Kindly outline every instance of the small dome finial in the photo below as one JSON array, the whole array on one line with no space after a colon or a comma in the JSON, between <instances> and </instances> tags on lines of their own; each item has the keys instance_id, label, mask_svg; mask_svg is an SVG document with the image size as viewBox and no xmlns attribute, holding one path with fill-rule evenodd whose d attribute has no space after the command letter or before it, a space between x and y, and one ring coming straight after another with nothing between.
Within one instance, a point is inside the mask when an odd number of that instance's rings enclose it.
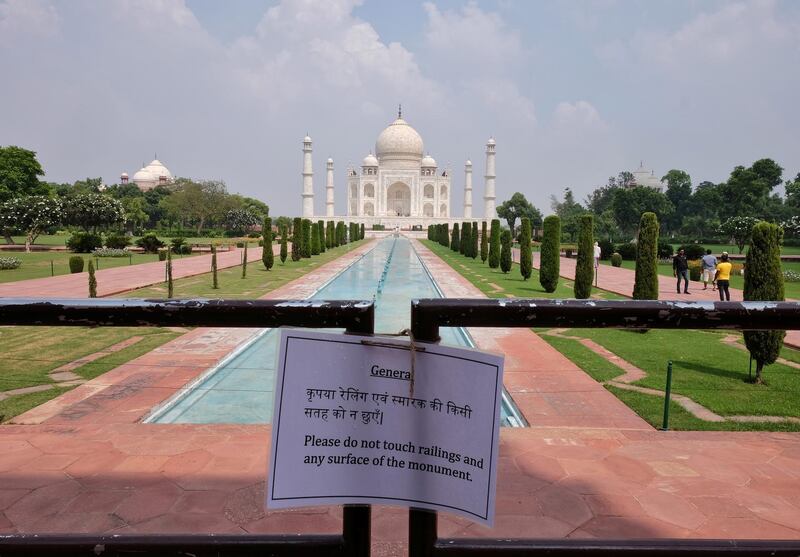
<instances>
[{"instance_id":1,"label":"small dome finial","mask_svg":"<svg viewBox=\"0 0 800 557\"><path fill-rule=\"evenodd\" d=\"M401 119L402 117L402 106L400 103L398 106L398 119Z\"/></svg>"}]
</instances>

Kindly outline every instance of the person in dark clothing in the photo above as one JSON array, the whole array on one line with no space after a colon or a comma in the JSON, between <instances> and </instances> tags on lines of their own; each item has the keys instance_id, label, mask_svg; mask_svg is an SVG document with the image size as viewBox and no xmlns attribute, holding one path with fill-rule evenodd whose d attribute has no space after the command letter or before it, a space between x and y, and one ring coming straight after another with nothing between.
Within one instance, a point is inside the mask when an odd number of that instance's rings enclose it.
<instances>
[{"instance_id":1,"label":"person in dark clothing","mask_svg":"<svg viewBox=\"0 0 800 557\"><path fill-rule=\"evenodd\" d=\"M689 294L688 288L689 278L688 261L682 248L673 259L673 274L677 279L677 292L681 294L681 278L685 281L683 293Z\"/></svg>"}]
</instances>

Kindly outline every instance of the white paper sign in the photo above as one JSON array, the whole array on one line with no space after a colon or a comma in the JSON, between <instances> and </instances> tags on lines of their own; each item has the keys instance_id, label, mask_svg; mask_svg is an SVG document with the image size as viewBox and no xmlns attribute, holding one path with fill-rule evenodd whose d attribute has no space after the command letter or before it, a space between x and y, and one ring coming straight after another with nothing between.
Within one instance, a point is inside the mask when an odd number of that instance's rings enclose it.
<instances>
[{"instance_id":1,"label":"white paper sign","mask_svg":"<svg viewBox=\"0 0 800 557\"><path fill-rule=\"evenodd\" d=\"M414 354L414 381L411 393L411 353L408 340L283 329L281 336L267 499L270 508L353 503L401 505L455 513L491 526L494 517L503 356L421 342ZM375 347L374 342L392 344Z\"/></svg>"}]
</instances>

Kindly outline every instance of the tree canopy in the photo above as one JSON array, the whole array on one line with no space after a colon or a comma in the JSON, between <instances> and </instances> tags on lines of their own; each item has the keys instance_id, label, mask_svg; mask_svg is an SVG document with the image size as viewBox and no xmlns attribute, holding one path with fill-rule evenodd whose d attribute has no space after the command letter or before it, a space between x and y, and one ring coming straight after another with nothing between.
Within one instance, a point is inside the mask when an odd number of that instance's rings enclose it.
<instances>
[{"instance_id":1,"label":"tree canopy","mask_svg":"<svg viewBox=\"0 0 800 557\"><path fill-rule=\"evenodd\" d=\"M523 194L519 192L515 192L510 199L500 204L496 209L498 217L506 220L513 235L517 219L526 218L530 219L532 227L540 227L542 220L542 214L534 205L529 202Z\"/></svg>"},{"instance_id":2,"label":"tree canopy","mask_svg":"<svg viewBox=\"0 0 800 557\"><path fill-rule=\"evenodd\" d=\"M49 194L49 188L39 180L39 176L44 176L44 171L37 159L35 152L16 146L0 147L0 202L19 196L44 195Z\"/></svg>"}]
</instances>

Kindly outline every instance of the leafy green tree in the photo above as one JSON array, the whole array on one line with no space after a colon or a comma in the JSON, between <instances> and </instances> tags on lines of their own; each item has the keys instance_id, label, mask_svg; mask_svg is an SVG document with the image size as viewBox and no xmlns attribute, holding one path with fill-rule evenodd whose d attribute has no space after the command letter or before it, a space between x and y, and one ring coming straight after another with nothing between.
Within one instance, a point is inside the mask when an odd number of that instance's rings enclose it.
<instances>
[{"instance_id":1,"label":"leafy green tree","mask_svg":"<svg viewBox=\"0 0 800 557\"><path fill-rule=\"evenodd\" d=\"M477 222L472 222L470 238L471 239L470 256L471 258L476 259L478 255L479 250L478 245L478 227Z\"/></svg>"},{"instance_id":2,"label":"leafy green tree","mask_svg":"<svg viewBox=\"0 0 800 557\"><path fill-rule=\"evenodd\" d=\"M95 274L95 268L92 260L90 257L88 264L88 278L89 298L97 298L97 282Z\"/></svg>"},{"instance_id":3,"label":"leafy green tree","mask_svg":"<svg viewBox=\"0 0 800 557\"><path fill-rule=\"evenodd\" d=\"M299 261L302 257L302 218L298 217L294 219L292 231L293 231L291 257L292 261Z\"/></svg>"},{"instance_id":4,"label":"leafy green tree","mask_svg":"<svg viewBox=\"0 0 800 557\"><path fill-rule=\"evenodd\" d=\"M641 217L639 227L635 273L635 281L632 299L645 300L658 300L658 245L659 225L656 213L646 212Z\"/></svg>"},{"instance_id":5,"label":"leafy green tree","mask_svg":"<svg viewBox=\"0 0 800 557\"><path fill-rule=\"evenodd\" d=\"M574 195L570 188L565 188L564 199L560 202L553 196L551 196L551 207L556 215L560 217L560 230L569 236L570 241L575 241L579 228L579 219L585 212L584 206L574 200Z\"/></svg>"},{"instance_id":6,"label":"leafy green tree","mask_svg":"<svg viewBox=\"0 0 800 557\"><path fill-rule=\"evenodd\" d=\"M310 258L312 254L312 240L311 221L308 219L302 219L301 230L302 228L301 237L301 254L303 258Z\"/></svg>"},{"instance_id":7,"label":"leafy green tree","mask_svg":"<svg viewBox=\"0 0 800 557\"><path fill-rule=\"evenodd\" d=\"M522 193L515 192L510 199L497 206L496 210L498 217L506 220L513 237L515 230L515 223L518 218L528 218L531 222L532 227L537 227L541 225L542 220L542 216L540 211L528 201Z\"/></svg>"},{"instance_id":8,"label":"leafy green tree","mask_svg":"<svg viewBox=\"0 0 800 557\"><path fill-rule=\"evenodd\" d=\"M587 299L591 296L592 286L594 275L593 263L594 259L594 242L593 231L594 227L593 216L590 214L585 214L581 216L579 224L578 247L577 254L576 271L574 283L574 296L578 299Z\"/></svg>"},{"instance_id":9,"label":"leafy green tree","mask_svg":"<svg viewBox=\"0 0 800 557\"><path fill-rule=\"evenodd\" d=\"M495 269L499 267L500 261L501 242L500 241L500 223L499 219L493 219L491 223L489 249L488 261L490 268Z\"/></svg>"},{"instance_id":10,"label":"leafy green tree","mask_svg":"<svg viewBox=\"0 0 800 557\"><path fill-rule=\"evenodd\" d=\"M745 247L750 240L753 228L758 221L758 218L747 216L735 216L727 219L721 223L719 230L722 233L733 239L738 248L740 255Z\"/></svg>"},{"instance_id":11,"label":"leafy green tree","mask_svg":"<svg viewBox=\"0 0 800 557\"><path fill-rule=\"evenodd\" d=\"M512 267L511 246L512 240L510 230L503 230L501 236L500 268L503 273L508 273Z\"/></svg>"},{"instance_id":12,"label":"leafy green tree","mask_svg":"<svg viewBox=\"0 0 800 557\"><path fill-rule=\"evenodd\" d=\"M15 146L0 147L0 202L4 202L14 197L48 195L50 191L46 184L41 183L38 177L45 174L33 151Z\"/></svg>"},{"instance_id":13,"label":"leafy green tree","mask_svg":"<svg viewBox=\"0 0 800 557\"><path fill-rule=\"evenodd\" d=\"M259 222L259 218L257 214L248 209L242 209L238 208L227 211L225 218L226 229L230 232L239 235L245 235Z\"/></svg>"},{"instance_id":14,"label":"leafy green tree","mask_svg":"<svg viewBox=\"0 0 800 557\"><path fill-rule=\"evenodd\" d=\"M453 227L451 243L450 247L452 251L456 252L460 252L460 232L459 223L455 222Z\"/></svg>"},{"instance_id":15,"label":"leafy green tree","mask_svg":"<svg viewBox=\"0 0 800 557\"><path fill-rule=\"evenodd\" d=\"M271 270L274 264L274 256L272 247L273 243L272 228L272 219L269 217L265 217L262 226L262 242L263 246L262 253L262 263L267 271ZM286 258L285 249L285 234L282 234L281 247L281 256L283 262Z\"/></svg>"},{"instance_id":16,"label":"leafy green tree","mask_svg":"<svg viewBox=\"0 0 800 557\"><path fill-rule=\"evenodd\" d=\"M131 232L136 233L147 223L149 216L146 211L147 205L146 201L144 197L126 197L121 199L126 222L129 226Z\"/></svg>"},{"instance_id":17,"label":"leafy green tree","mask_svg":"<svg viewBox=\"0 0 800 557\"><path fill-rule=\"evenodd\" d=\"M25 243L26 252L30 252L31 246L45 229L58 223L61 217L62 207L60 200L44 196L26 196L12 198L0 205L0 226L8 237L14 229L24 232L26 238Z\"/></svg>"},{"instance_id":18,"label":"leafy green tree","mask_svg":"<svg viewBox=\"0 0 800 557\"><path fill-rule=\"evenodd\" d=\"M753 228L750 243L745 262L744 301L784 301L784 278L780 258L780 249L783 233L782 229L774 224L760 221ZM774 363L779 355L786 331L743 331L746 347L757 364L756 369L755 383L763 383L762 373L764 366Z\"/></svg>"},{"instance_id":19,"label":"leafy green tree","mask_svg":"<svg viewBox=\"0 0 800 557\"><path fill-rule=\"evenodd\" d=\"M288 229L286 225L282 225L281 230L280 258L282 264L284 264L287 258L288 252L288 238Z\"/></svg>"},{"instance_id":20,"label":"leafy green tree","mask_svg":"<svg viewBox=\"0 0 800 557\"><path fill-rule=\"evenodd\" d=\"M481 223L481 234L480 255L482 263L487 261L488 255L488 243L487 224L485 220Z\"/></svg>"},{"instance_id":21,"label":"leafy green tree","mask_svg":"<svg viewBox=\"0 0 800 557\"><path fill-rule=\"evenodd\" d=\"M561 237L560 218L558 215L550 215L544 219L543 226L543 235L540 250L540 283L546 292L551 293L555 291L558 285L560 273L560 241Z\"/></svg>"},{"instance_id":22,"label":"leafy green tree","mask_svg":"<svg viewBox=\"0 0 800 557\"><path fill-rule=\"evenodd\" d=\"M687 214L687 210L692 194L692 185L690 175L683 170L672 169L665 174L660 181L666 182L667 186L665 194L675 210L665 219L664 224L669 232L675 232L679 230L682 224L683 217Z\"/></svg>"},{"instance_id":23,"label":"leafy green tree","mask_svg":"<svg viewBox=\"0 0 800 557\"><path fill-rule=\"evenodd\" d=\"M91 193L73 195L63 198L63 224L82 227L85 231L96 231L120 224L125 221L125 215L121 202L106 195Z\"/></svg>"},{"instance_id":24,"label":"leafy green tree","mask_svg":"<svg viewBox=\"0 0 800 557\"><path fill-rule=\"evenodd\" d=\"M720 185L720 193L725 202L720 208L720 216L722 220L730 217L747 215L761 217L765 216L770 193L773 189L781 183L783 169L771 159L759 159L750 167L739 166L735 167L726 183Z\"/></svg>"},{"instance_id":25,"label":"leafy green tree","mask_svg":"<svg viewBox=\"0 0 800 557\"><path fill-rule=\"evenodd\" d=\"M524 281L530 278L532 274L532 258L531 235L531 221L526 217L522 217L521 221L520 246L520 271Z\"/></svg>"},{"instance_id":26,"label":"leafy green tree","mask_svg":"<svg viewBox=\"0 0 800 557\"><path fill-rule=\"evenodd\" d=\"M666 195L652 188L643 186L636 186L631 188L621 188L616 190L612 206L616 222L625 234L638 233L637 228L640 222L641 215L646 212L654 212L657 218L662 220L672 214L674 208Z\"/></svg>"},{"instance_id":27,"label":"leafy green tree","mask_svg":"<svg viewBox=\"0 0 800 557\"><path fill-rule=\"evenodd\" d=\"M237 207L233 207L224 182L209 180L196 182L185 178L177 178L171 187L174 192L161 200L161 207L169 214L181 221L187 219L194 224L198 237L208 221L222 220L227 211Z\"/></svg>"}]
</instances>

